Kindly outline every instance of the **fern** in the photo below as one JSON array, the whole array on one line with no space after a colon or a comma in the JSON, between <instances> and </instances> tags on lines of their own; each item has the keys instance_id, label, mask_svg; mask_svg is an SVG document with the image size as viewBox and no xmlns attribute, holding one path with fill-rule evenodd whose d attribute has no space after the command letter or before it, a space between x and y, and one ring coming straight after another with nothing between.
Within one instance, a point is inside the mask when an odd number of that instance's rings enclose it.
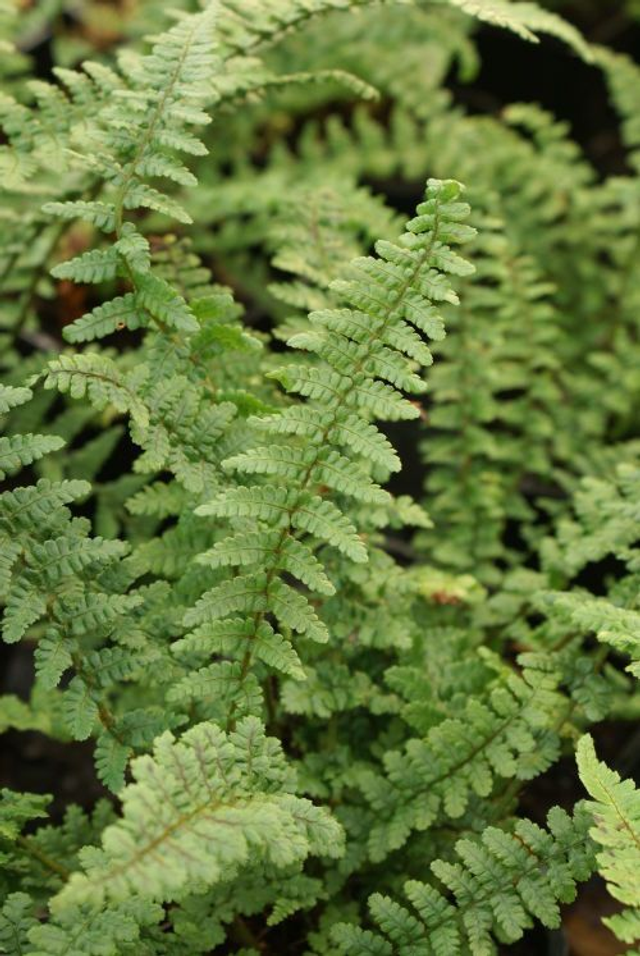
<instances>
[{"instance_id":1,"label":"fern","mask_svg":"<svg viewBox=\"0 0 640 956\"><path fill-rule=\"evenodd\" d=\"M513 777L526 779L537 775L554 761L558 752L557 724L565 706L558 691L559 677L547 664L537 668L533 659L521 678L511 674L490 689L485 700L474 696L456 717L438 722L423 740L410 739L404 752L390 751L384 755L384 777L368 773L362 775L361 786L374 812L375 820L369 838L369 852L375 861L404 845L413 830L423 831L438 824L443 819L457 819L463 816L474 796L486 797L493 791L496 779Z\"/></svg>"},{"instance_id":2,"label":"fern","mask_svg":"<svg viewBox=\"0 0 640 956\"><path fill-rule=\"evenodd\" d=\"M271 37L294 26L299 27L306 19L335 10L341 10L368 5L372 0L314 0L310 2L271 0L266 4L248 4L239 8L233 0L226 0L222 7L221 32L229 48L246 52L264 42L265 37ZM439 0L489 23L512 30L526 40L535 40L537 31L555 35L574 46L582 53L588 49L578 34L559 18L542 10L535 4L524 3L512 4L494 0ZM395 0L402 4L412 0Z\"/></svg>"},{"instance_id":3,"label":"fern","mask_svg":"<svg viewBox=\"0 0 640 956\"><path fill-rule=\"evenodd\" d=\"M632 837L635 792L595 759L587 737L578 745L579 769L594 801L540 817L540 800L561 773L569 788L574 744L605 719L611 751L639 709L631 676L638 674L637 253L640 230L633 62L588 44L557 12L561 5L497 0L214 0L110 4L17 4L0 0L0 286L1 290L0 600L7 665L0 705L10 784L0 800L0 950L25 956L182 956L273 953L487 954L508 949L536 923L557 930L579 884L598 867L626 910L609 924L632 947L638 901L611 793ZM481 66L477 26L507 29L514 43L555 41L559 65L577 55L605 72L629 164L624 175L607 176L571 137L570 125L531 103L508 103L492 115L466 90ZM427 193L403 231L426 179Z\"/></svg>"},{"instance_id":4,"label":"fern","mask_svg":"<svg viewBox=\"0 0 640 956\"><path fill-rule=\"evenodd\" d=\"M592 54L578 32L554 14L543 10L536 3L511 2L500 0L445 0L454 6L467 13L491 24L511 30L526 40L537 42L537 33L547 33L560 39L572 46L587 61L592 60Z\"/></svg>"},{"instance_id":5,"label":"fern","mask_svg":"<svg viewBox=\"0 0 640 956\"><path fill-rule=\"evenodd\" d=\"M567 621L584 633L592 631L602 640L633 659L627 669L638 677L639 669L637 579L638 558L636 520L640 492L638 468L635 461L618 465L613 479L585 479L575 498L575 517L568 517L560 522L557 537L546 542L545 557L550 569L571 579L591 563L612 555L621 562L626 572L616 581L612 581L607 596L594 596L575 586L567 591L548 591L540 596L539 603L551 615Z\"/></svg>"},{"instance_id":6,"label":"fern","mask_svg":"<svg viewBox=\"0 0 640 956\"><path fill-rule=\"evenodd\" d=\"M380 894L372 895L369 904L371 915L381 932L344 925L335 927L333 937L342 954L406 954L413 952L458 954L467 951L490 954L497 952L492 933L505 943L519 940L534 917L550 928L558 927L560 920L558 902L569 902L575 897L575 881L587 878L592 868L592 849L586 837L587 816L581 807L573 820L562 810L555 808L548 815L548 831L527 820L519 820L512 832L489 827L479 840L461 840L456 845L457 862L434 861L431 868L445 888L445 893L430 885L414 881L406 883L405 890L413 911ZM452 893L453 902L444 894Z\"/></svg>"},{"instance_id":7,"label":"fern","mask_svg":"<svg viewBox=\"0 0 640 956\"><path fill-rule=\"evenodd\" d=\"M434 408L430 419L436 433L425 441L425 455L431 467L427 488L434 498L436 522L434 533L423 538L440 562L461 571L471 571L490 584L496 572L496 559L509 560L503 542L507 522L525 522L531 517L522 489L526 482L551 483L557 454L548 422L549 409L560 399L561 389L556 370L557 328L549 298L554 288L537 271L535 261L521 252L505 226L488 217L480 226L480 237L473 250L478 279L471 286L468 299L451 321L453 334L438 347L444 361L434 369Z\"/></svg>"},{"instance_id":8,"label":"fern","mask_svg":"<svg viewBox=\"0 0 640 956\"><path fill-rule=\"evenodd\" d=\"M0 912L0 943L3 952L13 956L25 951L28 944L28 931L36 924L36 920L32 913L32 906L31 899L27 894L16 892L8 896Z\"/></svg>"},{"instance_id":9,"label":"fern","mask_svg":"<svg viewBox=\"0 0 640 956\"><path fill-rule=\"evenodd\" d=\"M339 851L339 831L324 811L293 795L293 779L275 742L265 738L258 721L249 719L239 723L236 731L227 738L216 726L202 725L192 728L178 744L169 734L158 739L154 756L142 758L133 766L135 782L122 792L123 820L105 832L103 850L86 856L86 872L73 877L52 903L54 913L63 913L67 907L89 903L98 907L104 899L123 900L135 893L152 900L175 899L192 880L209 884L232 877L238 867L255 864L263 858L283 867L302 860L311 852Z\"/></svg>"},{"instance_id":10,"label":"fern","mask_svg":"<svg viewBox=\"0 0 640 956\"><path fill-rule=\"evenodd\" d=\"M622 781L619 775L597 759L592 739L587 735L579 742L577 756L581 780L593 799L587 805L592 814L594 825L591 830L591 836L601 848L597 854L598 866L613 896L624 904L625 910L604 920L606 924L622 942L636 946L640 940L640 901L636 879L640 850L639 816L640 812L640 797L632 781Z\"/></svg>"},{"instance_id":11,"label":"fern","mask_svg":"<svg viewBox=\"0 0 640 956\"><path fill-rule=\"evenodd\" d=\"M47 622L35 655L36 671L42 686L51 689L72 666L77 672L65 690L62 708L62 722L75 739L88 739L96 724L102 723L106 734L114 737L119 749L121 776L130 751L116 729L103 689L126 675L117 670L111 675L104 669L105 657L100 653L82 655L82 640L103 631L108 633L119 619L141 603L141 598L102 591L98 582L100 573L123 557L127 547L121 542L89 537L86 522L72 518L68 506L89 492L90 484L76 480L54 482L42 478L36 485L4 492L0 497L1 509L0 526L5 549L2 584L4 604L3 639L10 643L18 641L41 621ZM4 389L5 405L17 404L30 394L25 388L17 395L17 390ZM105 774L114 786L117 776ZM57 439L52 446L57 449L61 443Z\"/></svg>"},{"instance_id":12,"label":"fern","mask_svg":"<svg viewBox=\"0 0 640 956\"><path fill-rule=\"evenodd\" d=\"M293 444L260 447L228 461L228 465L243 474L276 474L291 490L268 483L229 490L197 511L202 515L257 520L260 574L243 573L206 593L186 619L187 626L205 625L236 612L253 614L254 628L248 632L241 661L240 680L244 680L252 663L254 641L265 615L272 612L281 624L313 640L326 640L326 631L309 604L278 576L300 563L302 581L313 566L313 551L295 535L305 532L313 542L330 544L353 561L366 561L366 550L355 526L333 501L321 498L316 489L325 484L366 503L383 495L367 478L366 469L345 457L343 451L353 445L351 433L358 439L360 456L388 467L394 457L385 440L362 416L403 419L416 417L417 411L396 388L421 389L422 381L407 368L406 350L414 354L417 340L411 326L429 335L438 334L441 321L432 302L457 301L444 276L449 272L467 274L467 264L448 245L465 241L472 233L463 223L468 208L458 201L460 187L455 183L432 182L427 191L427 198L399 244L378 243L379 260L364 259L354 264L353 278L337 284L336 290L351 308L312 315L313 331L295 337L291 344L317 354L329 367L322 373L312 367L292 366L275 374L286 390L308 397L302 419L294 407L275 417L256 420L260 431L277 435L298 434L314 442L305 450ZM239 538L226 551L226 563L247 567L250 559ZM297 561L285 563L290 539L296 544ZM432 361L426 348L421 354L422 365ZM270 555L265 562L260 561L265 551Z\"/></svg>"}]
</instances>

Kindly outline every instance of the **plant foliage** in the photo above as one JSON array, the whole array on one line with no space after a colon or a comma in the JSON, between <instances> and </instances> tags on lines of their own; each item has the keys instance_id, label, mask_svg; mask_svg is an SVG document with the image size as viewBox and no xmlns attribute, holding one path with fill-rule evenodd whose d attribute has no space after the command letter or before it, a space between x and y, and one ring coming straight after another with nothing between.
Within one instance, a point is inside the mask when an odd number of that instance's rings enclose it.
<instances>
[{"instance_id":1,"label":"plant foliage","mask_svg":"<svg viewBox=\"0 0 640 956\"><path fill-rule=\"evenodd\" d=\"M0 952L13 956L165 956L295 954L310 956L482 956L505 951L538 923L555 931L582 884L598 869L621 909L605 923L633 953L639 944L638 795L630 778L635 748L615 767L598 761L600 722L637 721L640 666L640 473L638 421L640 185L638 67L623 55L590 44L549 4L503 0L201 0L24 4L0 0L0 425L0 611L8 667L0 699L0 728L12 759L0 800ZM581 58L608 83L627 159L624 175L599 176L562 123L534 104L510 103L498 117L455 105L447 81L470 82L479 70L478 26L510 31L513 44L555 42L558 56ZM574 765L575 806L549 807L538 779ZM71 763L70 777L31 775L27 741Z\"/></svg>"}]
</instances>

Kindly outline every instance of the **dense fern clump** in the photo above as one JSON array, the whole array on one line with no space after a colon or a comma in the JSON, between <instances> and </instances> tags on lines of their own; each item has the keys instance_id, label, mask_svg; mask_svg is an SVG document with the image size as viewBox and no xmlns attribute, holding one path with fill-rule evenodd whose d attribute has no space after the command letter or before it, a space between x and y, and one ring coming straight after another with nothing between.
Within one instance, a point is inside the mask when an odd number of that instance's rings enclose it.
<instances>
[{"instance_id":1,"label":"dense fern clump","mask_svg":"<svg viewBox=\"0 0 640 956\"><path fill-rule=\"evenodd\" d=\"M0 0L0 480L0 614L6 669L0 699L0 730L11 758L0 780L0 951L8 956L341 956L483 956L506 952L528 932L557 931L583 883L599 872L616 909L604 924L632 954L640 945L640 800L632 779L638 737L618 754L610 739L638 718L640 663L640 279L640 71L627 56L588 42L562 15L572 4L503 0L185 0L63 6ZM478 27L511 32L513 43L555 44L557 56L580 58L607 83L626 155L622 175L600 176L561 122L536 104L511 103L498 115L464 111L446 84L471 82L479 68ZM44 771L33 773L28 742L47 756ZM556 804L547 797L561 775L567 785ZM72 784L55 764L69 759Z\"/></svg>"}]
</instances>

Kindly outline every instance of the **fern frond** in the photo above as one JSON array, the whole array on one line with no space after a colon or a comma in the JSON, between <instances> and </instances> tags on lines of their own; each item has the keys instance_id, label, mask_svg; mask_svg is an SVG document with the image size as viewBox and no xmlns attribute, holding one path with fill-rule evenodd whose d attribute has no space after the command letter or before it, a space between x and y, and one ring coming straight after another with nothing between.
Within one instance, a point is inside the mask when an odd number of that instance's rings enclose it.
<instances>
[{"instance_id":1,"label":"fern frond","mask_svg":"<svg viewBox=\"0 0 640 956\"><path fill-rule=\"evenodd\" d=\"M25 403L32 397L32 393L30 389L22 387L14 387L6 385L0 385L0 414L5 415L12 409Z\"/></svg>"},{"instance_id":2,"label":"fern frond","mask_svg":"<svg viewBox=\"0 0 640 956\"><path fill-rule=\"evenodd\" d=\"M65 220L72 220L79 219L94 225L106 233L112 232L115 226L115 208L112 204L96 201L67 201L65 202L54 202L43 204L42 211L46 214Z\"/></svg>"},{"instance_id":3,"label":"fern frond","mask_svg":"<svg viewBox=\"0 0 640 956\"><path fill-rule=\"evenodd\" d=\"M259 721L249 718L239 723L236 731L227 736L213 724L201 724L186 732L179 741L167 732L157 740L153 756L140 757L131 764L135 782L121 790L123 818L105 831L102 849L84 851L84 872L74 874L52 903L53 914L64 914L70 907L136 898L160 901L174 899L184 893L191 880L210 886L242 868L256 866L259 860L268 860L276 867L284 867L318 853L340 854L340 830L329 814L293 794L293 777L275 740L265 737Z\"/></svg>"},{"instance_id":4,"label":"fern frond","mask_svg":"<svg viewBox=\"0 0 640 956\"><path fill-rule=\"evenodd\" d=\"M550 618L583 634L594 633L598 639L631 658L627 670L640 677L640 606L638 602L638 543L637 536L638 504L640 500L640 471L634 455L631 461L617 466L611 478L589 478L582 481L574 497L573 514L560 520L555 537L543 541L542 552L546 566L551 574L564 576L568 582L592 563L614 556L625 570L618 581L612 583L605 596L596 596L576 586L564 591L543 591L536 598L536 604Z\"/></svg>"},{"instance_id":5,"label":"fern frond","mask_svg":"<svg viewBox=\"0 0 640 956\"><path fill-rule=\"evenodd\" d=\"M218 27L221 38L223 55L246 54L263 45L271 44L293 28L299 29L307 20L335 11L352 10L371 5L372 0L275 0L264 2L251 0L240 7L235 0L223 0ZM505 0L437 0L442 4L453 6L481 20L517 33L524 39L537 41L537 32L552 34L572 46L586 59L590 59L589 49L577 31L559 17L544 10L534 3L510 3ZM412 0L391 0L392 3L412 5Z\"/></svg>"},{"instance_id":6,"label":"fern frond","mask_svg":"<svg viewBox=\"0 0 640 956\"><path fill-rule=\"evenodd\" d=\"M97 307L65 328L64 337L70 343L88 342L105 337L113 332L125 329L134 330L139 328L146 324L144 316L137 302L137 298L132 292Z\"/></svg>"},{"instance_id":7,"label":"fern frond","mask_svg":"<svg viewBox=\"0 0 640 956\"><path fill-rule=\"evenodd\" d=\"M378 932L340 923L333 931L334 942L344 956L396 956L419 952L457 956L469 952L493 956L498 950L493 936L510 943L519 940L535 918L551 929L560 926L560 903L572 902L576 894L576 882L587 880L593 870L593 850L588 837L588 815L578 806L573 819L557 806L549 812L546 830L528 820L520 820L508 830L488 827L479 838L459 840L455 845L457 862L435 861L430 867L445 889L411 880L404 885L412 910L385 896L375 893L369 900L370 912Z\"/></svg>"},{"instance_id":8,"label":"fern frond","mask_svg":"<svg viewBox=\"0 0 640 956\"><path fill-rule=\"evenodd\" d=\"M467 82L480 67L474 26L489 23L534 43L546 33L588 60L592 50L560 17L527 0L185 0L109 4L89 0L60 17L60 4L0 0L0 284L2 295L0 476L11 476L0 496L0 602L11 685L0 703L0 730L46 735L82 762L94 758L94 781L73 772L83 806L106 787L114 795L91 814L63 805L72 794L62 779L49 822L41 796L9 794L0 799L0 948L24 956L195 956L218 952L374 953L384 956L488 956L509 946L537 921L557 928L560 908L594 867L588 811L550 812L547 830L523 818L519 793L563 755L590 721L637 714L627 673L593 637L638 660L638 471L635 459L640 194L631 175L601 181L562 123L532 104L516 104L495 116L469 115L451 96L449 78ZM392 442L414 448L424 422L431 516L407 493L417 474L391 481L402 465ZM610 79L632 165L635 161L632 73L626 61ZM616 846L610 874L616 893L630 877L607 808L605 830ZM28 74L43 39L53 58L48 79ZM432 176L416 215L403 227L404 213L427 169ZM638 922L633 909L619 919L621 937ZM608 576L595 595L586 589L602 567ZM34 674L28 698L21 699L24 666ZM579 473L591 476L568 505ZM612 477L617 453L629 463ZM473 184L469 206L459 180ZM537 546L554 520L556 536Z\"/></svg>"},{"instance_id":9,"label":"fern frond","mask_svg":"<svg viewBox=\"0 0 640 956\"><path fill-rule=\"evenodd\" d=\"M422 327L422 313L436 316L435 302L457 300L447 280L448 273L467 274L471 268L449 247L474 235L464 223L469 208L459 200L461 188L457 183L429 182L426 199L398 244L379 243L379 257L355 260L349 279L336 284L336 291L351 309L311 314L314 331L293 337L292 346L315 352L324 363L316 367L290 366L276 375L286 390L308 397L306 407L255 421L261 432L313 436L304 453L293 440L290 445L262 446L229 460L228 466L241 474L276 474L286 485L254 485L225 490L215 499L197 510L200 515L231 518L238 522L257 518L261 534L278 535L268 563L244 564L244 576L215 586L186 616L187 627L224 616L224 609L253 611L256 629L269 611L287 626L316 640L325 639L325 632L304 596L278 579L291 566L286 554L288 540L305 533L315 540L313 548L326 542L355 562L367 561L367 550L357 528L340 507L324 495L324 489L334 489L368 502L381 502L389 499L366 474L374 462L395 460L387 441L368 420L373 417L406 418L419 414L397 388L422 388L422 380L412 373L404 353L393 348L393 330L403 334L408 323ZM250 663L253 653L251 640L246 642L245 667ZM368 337L361 336L362 322L370 328ZM426 349L421 356L426 364L431 359Z\"/></svg>"},{"instance_id":10,"label":"fern frond","mask_svg":"<svg viewBox=\"0 0 640 956\"><path fill-rule=\"evenodd\" d=\"M88 906L70 907L54 921L39 923L28 932L29 947L26 951L32 956L114 956L135 947L141 953L142 939L146 927L155 926L162 918L162 909L158 905L142 899L135 899L112 905L102 913Z\"/></svg>"},{"instance_id":11,"label":"fern frond","mask_svg":"<svg viewBox=\"0 0 640 956\"><path fill-rule=\"evenodd\" d=\"M622 654L630 657L632 661L626 669L640 679L640 610L632 607L619 607L610 600L579 592L569 593L546 592L539 596L539 606L555 619L565 620L581 634L593 632L599 640L610 645Z\"/></svg>"},{"instance_id":12,"label":"fern frond","mask_svg":"<svg viewBox=\"0 0 640 956\"><path fill-rule=\"evenodd\" d=\"M622 131L625 143L630 152L630 160L636 170L640 167L640 126L638 120L638 67L628 56L600 48L597 52L597 59L604 69L614 103L623 120Z\"/></svg>"},{"instance_id":13,"label":"fern frond","mask_svg":"<svg viewBox=\"0 0 640 956\"><path fill-rule=\"evenodd\" d=\"M539 42L538 33L548 34L561 40L571 47L587 62L591 62L594 57L590 48L576 29L556 14L543 9L537 3L523 2L509 2L509 0L439 0L457 8L466 13L488 23L511 31L528 41Z\"/></svg>"},{"instance_id":14,"label":"fern frond","mask_svg":"<svg viewBox=\"0 0 640 956\"><path fill-rule=\"evenodd\" d=\"M290 538L281 545L279 534L275 531L264 534L254 532L240 533L232 537L221 540L210 550L198 556L198 563L214 568L229 566L255 565L265 561L280 547L280 556L284 569L312 590L328 595L335 594L335 589L328 578L320 562L304 542Z\"/></svg>"},{"instance_id":15,"label":"fern frond","mask_svg":"<svg viewBox=\"0 0 640 956\"><path fill-rule=\"evenodd\" d=\"M405 844L411 832L424 830L435 825L441 814L448 818L459 818L464 814L474 794L485 798L492 792L496 778L532 778L549 766L557 758L559 743L554 727L567 705L558 689L560 676L547 666L524 668L522 677L511 674L491 688L486 698L473 696L460 715L437 723L423 739L410 739L403 751L389 751L384 757L384 776L377 776L369 771L362 774L360 784L376 815L368 840L371 858L378 861Z\"/></svg>"},{"instance_id":16,"label":"fern frond","mask_svg":"<svg viewBox=\"0 0 640 956\"><path fill-rule=\"evenodd\" d=\"M79 355L63 355L49 363L44 376L44 388L55 388L64 393L69 393L72 398L82 398L86 395L94 406L100 411L111 405L120 413L128 413L143 429L149 422L148 409L139 396L136 389L145 373L145 368L138 368L126 378L120 375L114 362L105 356L88 353Z\"/></svg>"},{"instance_id":17,"label":"fern frond","mask_svg":"<svg viewBox=\"0 0 640 956\"><path fill-rule=\"evenodd\" d=\"M51 798L47 796L28 793L17 793L4 787L0 792L0 838L12 841L16 839L27 822L33 820L47 816L46 810Z\"/></svg>"},{"instance_id":18,"label":"fern frond","mask_svg":"<svg viewBox=\"0 0 640 956\"><path fill-rule=\"evenodd\" d=\"M640 943L640 887L637 879L640 868L640 793L631 780L622 780L619 774L597 759L592 738L586 735L579 742L576 754L581 781L593 799L586 804L593 822L590 832L592 838L599 846L597 857L598 868L603 877L612 896L624 905L623 911L603 920L622 942L637 947Z\"/></svg>"},{"instance_id":19,"label":"fern frond","mask_svg":"<svg viewBox=\"0 0 640 956\"><path fill-rule=\"evenodd\" d=\"M48 524L60 509L76 500L87 496L91 490L90 483L83 481L66 480L61 482L53 482L42 478L35 486L17 488L13 491L4 492L0 497L3 512L1 519L10 533L13 526L18 529L36 532L44 525Z\"/></svg>"},{"instance_id":20,"label":"fern frond","mask_svg":"<svg viewBox=\"0 0 640 956\"><path fill-rule=\"evenodd\" d=\"M115 278L118 273L119 262L117 250L114 246L104 250L91 250L65 262L59 264L52 269L52 274L56 279L71 280L78 283L101 283Z\"/></svg>"},{"instance_id":21,"label":"fern frond","mask_svg":"<svg viewBox=\"0 0 640 956\"><path fill-rule=\"evenodd\" d=\"M227 713L232 709L239 719L259 715L263 705L263 693L254 674L243 680L239 679L241 667L239 662L221 661L192 671L173 685L168 694L168 700L172 705L185 709L193 708L194 704L200 704L205 714L218 723L223 723Z\"/></svg>"},{"instance_id":22,"label":"fern frond","mask_svg":"<svg viewBox=\"0 0 640 956\"><path fill-rule=\"evenodd\" d=\"M29 941L29 931L38 924L34 912L34 902L28 894L21 892L16 892L8 895L0 911L0 946L2 953L8 956L19 956L28 951Z\"/></svg>"},{"instance_id":23,"label":"fern frond","mask_svg":"<svg viewBox=\"0 0 640 956\"><path fill-rule=\"evenodd\" d=\"M433 427L423 445L428 465L427 488L433 499L434 531L417 539L439 563L458 572L471 572L486 584L495 585L498 579L497 558L510 558L504 544L506 524L525 523L532 513L522 490L526 483L550 484L558 470L554 433L548 424L560 399L562 387L558 379L556 352L561 348L555 312L550 300L555 288L538 269L533 257L525 256L508 226L495 219L493 194L479 195L475 206L479 236L469 252L477 270L462 307L451 318L449 336L438 348L432 379L433 405L428 424Z\"/></svg>"},{"instance_id":24,"label":"fern frond","mask_svg":"<svg viewBox=\"0 0 640 956\"><path fill-rule=\"evenodd\" d=\"M57 436L35 435L0 436L0 480L4 479L6 475L20 470L52 452L60 449L64 444L64 440Z\"/></svg>"}]
</instances>

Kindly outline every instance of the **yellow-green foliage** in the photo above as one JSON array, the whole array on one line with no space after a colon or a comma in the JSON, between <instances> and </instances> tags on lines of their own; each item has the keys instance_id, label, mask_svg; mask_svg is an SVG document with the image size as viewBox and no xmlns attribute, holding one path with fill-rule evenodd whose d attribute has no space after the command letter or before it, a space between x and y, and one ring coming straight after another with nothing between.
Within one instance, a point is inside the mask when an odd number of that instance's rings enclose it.
<instances>
[{"instance_id":1,"label":"yellow-green foliage","mask_svg":"<svg viewBox=\"0 0 640 956\"><path fill-rule=\"evenodd\" d=\"M54 773L48 795L1 791L0 951L11 956L191 956L202 954L487 956L518 940L536 921L555 929L577 886L598 867L627 909L608 923L631 946L638 924L633 878L638 794L596 759L584 729L608 717L636 717L640 608L638 406L640 188L635 174L602 181L560 123L535 104L512 104L501 116L469 115L453 104L446 77L470 81L479 67L474 28L511 30L515 42L547 42L606 71L633 170L638 170L636 66L589 44L551 8L513 0L234 0L26 5L0 0L0 367L0 593L3 639L33 679L0 697L0 731L40 733L74 754L96 785L75 804ZM594 801L549 811L545 827L525 818L522 800L578 741L579 774ZM56 64L46 80L34 52L42 35Z\"/></svg>"}]
</instances>

